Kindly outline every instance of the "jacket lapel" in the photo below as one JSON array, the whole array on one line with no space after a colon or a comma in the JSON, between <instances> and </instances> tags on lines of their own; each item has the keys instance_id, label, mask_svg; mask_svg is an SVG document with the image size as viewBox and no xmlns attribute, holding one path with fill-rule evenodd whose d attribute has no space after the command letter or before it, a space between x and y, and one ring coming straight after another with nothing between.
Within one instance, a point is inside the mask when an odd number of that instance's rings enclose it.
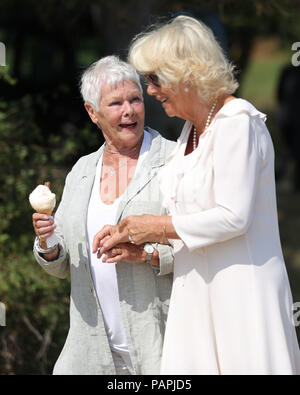
<instances>
[{"instance_id":1,"label":"jacket lapel","mask_svg":"<svg viewBox=\"0 0 300 395\"><path fill-rule=\"evenodd\" d=\"M84 226L83 233L87 238L86 232L86 228L88 209L91 194L95 179L96 170L97 164L104 150L105 145L102 145L99 150L95 152L92 158L88 161L86 166L82 173L81 178L81 186L80 190L81 198L81 205L79 206L83 208L82 216L83 215L82 225Z\"/></svg>"},{"instance_id":2,"label":"jacket lapel","mask_svg":"<svg viewBox=\"0 0 300 395\"><path fill-rule=\"evenodd\" d=\"M128 186L119 205L117 215L117 222L119 222L123 212L127 204L146 186L157 173L159 169L164 163L165 141L159 134L159 133L150 128L145 129L151 134L152 138L151 146L150 150L147 155L147 158L143 162L138 172L134 176L134 177Z\"/></svg>"},{"instance_id":3,"label":"jacket lapel","mask_svg":"<svg viewBox=\"0 0 300 395\"><path fill-rule=\"evenodd\" d=\"M151 180L154 176L155 177L161 166L163 166L165 161L165 141L158 132L150 128L145 128L151 135L152 139L150 151L148 152L146 160L144 160L138 172L134 176L134 177L128 186L119 205L117 215L117 221L118 223L126 206ZM95 179L96 167L100 157L103 153L105 147L104 143L88 162L84 170L83 168L81 179L81 186L80 190L81 198L82 216L82 226L84 226L83 233L85 236L86 230L86 225L88 208L90 197Z\"/></svg>"}]
</instances>

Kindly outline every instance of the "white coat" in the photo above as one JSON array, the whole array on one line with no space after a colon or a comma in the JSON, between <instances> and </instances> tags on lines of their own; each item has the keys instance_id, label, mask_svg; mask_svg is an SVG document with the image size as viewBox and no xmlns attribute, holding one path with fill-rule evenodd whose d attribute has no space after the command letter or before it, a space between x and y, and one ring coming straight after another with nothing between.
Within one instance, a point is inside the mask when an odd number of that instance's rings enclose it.
<instances>
[{"instance_id":1,"label":"white coat","mask_svg":"<svg viewBox=\"0 0 300 395\"><path fill-rule=\"evenodd\" d=\"M181 240L172 241L175 247L174 280L162 359L161 374L296 374L300 372L300 354L292 318L292 299L279 236L274 173L274 152L271 138L264 122L266 117L244 99L236 99L226 103L217 114L208 129L200 136L198 148L188 156L184 154L191 127L189 121L185 125L177 145L160 176L161 189L164 195L164 205L172 216L173 225Z\"/></svg>"}]
</instances>

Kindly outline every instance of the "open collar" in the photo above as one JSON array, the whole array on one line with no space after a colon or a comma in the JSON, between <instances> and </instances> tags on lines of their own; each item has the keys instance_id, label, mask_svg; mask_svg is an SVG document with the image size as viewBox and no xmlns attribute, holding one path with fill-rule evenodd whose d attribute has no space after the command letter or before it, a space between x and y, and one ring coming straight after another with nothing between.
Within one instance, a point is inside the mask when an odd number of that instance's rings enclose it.
<instances>
[{"instance_id":1,"label":"open collar","mask_svg":"<svg viewBox=\"0 0 300 395\"><path fill-rule=\"evenodd\" d=\"M160 168L165 164L166 148L166 141L157 131L145 126L145 130L149 132L152 138L150 150L145 159L129 184L120 202L117 214L117 219L119 220L126 206L156 175ZM85 186L81 188L82 196L82 205L84 208L84 223L86 223L87 214L90 197L94 183L97 165L98 162L105 149L105 144L103 144L97 151L91 154L88 161L86 161L85 169L82 169L81 180Z\"/></svg>"}]
</instances>

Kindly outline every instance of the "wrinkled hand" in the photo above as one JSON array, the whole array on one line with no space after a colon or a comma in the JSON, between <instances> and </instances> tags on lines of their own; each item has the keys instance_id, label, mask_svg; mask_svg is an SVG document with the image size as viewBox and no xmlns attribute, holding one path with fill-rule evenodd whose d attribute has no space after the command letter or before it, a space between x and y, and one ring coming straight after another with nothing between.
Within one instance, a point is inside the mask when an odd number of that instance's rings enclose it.
<instances>
[{"instance_id":1,"label":"wrinkled hand","mask_svg":"<svg viewBox=\"0 0 300 395\"><path fill-rule=\"evenodd\" d=\"M99 248L101 254L105 253L121 243L128 243L130 240L129 236L131 236L131 240L137 245L143 244L146 242L159 242L161 235L161 227L156 224L160 217L158 217L151 215L141 215L137 216L130 216L124 219L116 226L108 225L104 226L95 236L93 242L93 253L96 253Z\"/></svg>"},{"instance_id":2,"label":"wrinkled hand","mask_svg":"<svg viewBox=\"0 0 300 395\"><path fill-rule=\"evenodd\" d=\"M119 244L128 242L128 235L123 227L122 228L121 221L119 225L106 225L94 236L93 243L93 247L92 252L95 253L98 251L98 255L100 256L115 247Z\"/></svg>"},{"instance_id":3,"label":"wrinkled hand","mask_svg":"<svg viewBox=\"0 0 300 395\"><path fill-rule=\"evenodd\" d=\"M135 245L128 243L121 243L105 253L105 256L103 257L102 262L109 263L116 263L121 261L125 261L131 263L139 263L144 262L146 258L146 254L144 251L144 245ZM97 257L100 258L101 254L97 254Z\"/></svg>"},{"instance_id":4,"label":"wrinkled hand","mask_svg":"<svg viewBox=\"0 0 300 395\"><path fill-rule=\"evenodd\" d=\"M56 226L54 223L54 219L50 218L50 220L47 214L34 213L32 216L33 223L33 227L36 235L39 238L41 247L43 248L42 244L46 243L46 239L50 237L53 233Z\"/></svg>"}]
</instances>

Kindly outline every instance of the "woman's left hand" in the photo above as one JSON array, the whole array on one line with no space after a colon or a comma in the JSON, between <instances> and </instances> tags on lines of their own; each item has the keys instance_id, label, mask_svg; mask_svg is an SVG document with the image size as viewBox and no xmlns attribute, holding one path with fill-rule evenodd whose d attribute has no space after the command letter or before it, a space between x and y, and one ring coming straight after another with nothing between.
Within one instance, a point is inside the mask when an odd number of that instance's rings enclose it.
<instances>
[{"instance_id":1,"label":"woman's left hand","mask_svg":"<svg viewBox=\"0 0 300 395\"><path fill-rule=\"evenodd\" d=\"M106 253L101 262L108 263L117 263L121 261L125 261L129 263L144 263L147 257L147 253L144 250L144 244L140 245L135 245L128 243L122 243L108 251ZM150 265L155 267L159 267L159 256L157 251L155 250L152 257L150 261ZM98 252L97 256L99 259L102 255Z\"/></svg>"},{"instance_id":2,"label":"woman's left hand","mask_svg":"<svg viewBox=\"0 0 300 395\"><path fill-rule=\"evenodd\" d=\"M116 263L121 261L125 261L131 263L140 263L145 261L145 254L144 250L143 245L133 245L129 243L121 243L106 252L104 258L103 256L102 262L109 263ZM97 257L100 258L102 254L98 254Z\"/></svg>"}]
</instances>

